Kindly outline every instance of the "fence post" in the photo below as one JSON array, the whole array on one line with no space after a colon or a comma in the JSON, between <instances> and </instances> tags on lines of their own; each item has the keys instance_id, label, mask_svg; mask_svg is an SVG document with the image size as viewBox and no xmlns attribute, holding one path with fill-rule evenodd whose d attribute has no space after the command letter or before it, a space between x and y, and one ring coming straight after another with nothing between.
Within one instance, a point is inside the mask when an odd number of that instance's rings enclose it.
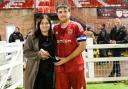
<instances>
[{"instance_id":1,"label":"fence post","mask_svg":"<svg viewBox=\"0 0 128 89\"><path fill-rule=\"evenodd\" d=\"M86 64L88 65L89 78L94 78L94 63L91 62L91 63ZM87 49L87 58L94 58L93 53L93 49ZM87 38L87 42L86 40L87 44L87 46L92 46L93 44L93 38Z\"/></svg>"},{"instance_id":2,"label":"fence post","mask_svg":"<svg viewBox=\"0 0 128 89\"><path fill-rule=\"evenodd\" d=\"M13 67L12 74L12 83L15 83L20 82L20 86L23 86L23 44L18 40L16 40L16 44L17 44L20 52L19 53L16 61L21 63L19 64L21 65L19 65L14 68Z\"/></svg>"},{"instance_id":3,"label":"fence post","mask_svg":"<svg viewBox=\"0 0 128 89\"><path fill-rule=\"evenodd\" d=\"M4 64L5 64L6 60L6 53L2 51L5 51L4 47L5 48L6 41L0 41L0 66ZM4 81L2 81L3 77L4 74L6 74L2 72L4 71L0 71L0 89L2 88Z\"/></svg>"},{"instance_id":4,"label":"fence post","mask_svg":"<svg viewBox=\"0 0 128 89\"><path fill-rule=\"evenodd\" d=\"M4 49L5 47L6 41L0 41L0 48L1 54L0 52L0 57L1 61L0 59L0 65L3 64L5 64L6 60L6 53L4 52L5 53L1 53L6 50Z\"/></svg>"}]
</instances>

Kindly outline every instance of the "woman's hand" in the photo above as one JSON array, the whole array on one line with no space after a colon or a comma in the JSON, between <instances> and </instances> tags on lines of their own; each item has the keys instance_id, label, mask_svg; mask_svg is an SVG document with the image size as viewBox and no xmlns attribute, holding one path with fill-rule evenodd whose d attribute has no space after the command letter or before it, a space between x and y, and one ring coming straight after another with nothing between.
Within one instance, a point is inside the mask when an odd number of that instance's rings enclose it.
<instances>
[{"instance_id":1,"label":"woman's hand","mask_svg":"<svg viewBox=\"0 0 128 89\"><path fill-rule=\"evenodd\" d=\"M41 56L42 60L45 60L49 58L49 53L46 51L39 51L39 56Z\"/></svg>"}]
</instances>

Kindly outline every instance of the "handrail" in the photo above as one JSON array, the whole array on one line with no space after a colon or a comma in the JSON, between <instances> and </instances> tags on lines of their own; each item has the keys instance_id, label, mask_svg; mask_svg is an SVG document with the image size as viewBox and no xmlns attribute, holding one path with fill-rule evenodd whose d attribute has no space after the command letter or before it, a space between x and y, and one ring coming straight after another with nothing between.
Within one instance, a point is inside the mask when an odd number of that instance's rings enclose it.
<instances>
[{"instance_id":1,"label":"handrail","mask_svg":"<svg viewBox=\"0 0 128 89\"><path fill-rule=\"evenodd\" d=\"M0 71L3 71L1 72L0 73L1 74L3 74L5 70L7 73L3 75L1 75L2 80L0 80L0 89L4 89L6 84L9 77L11 77L11 86L8 87L8 89L13 89L10 87L15 87L15 88L21 85L23 86L23 44L18 41L17 42L11 43L4 42L0 42L0 48L1 48L0 52L1 56L0 54L2 60L4 60L4 64L0 65ZM16 83L19 82L21 83Z\"/></svg>"},{"instance_id":2,"label":"handrail","mask_svg":"<svg viewBox=\"0 0 128 89\"><path fill-rule=\"evenodd\" d=\"M86 78L87 82L99 82L103 81L101 82L106 81L117 81L126 80L128 79L128 75L127 77L126 74L128 74L128 72L125 74L122 75L124 76L114 77L108 77L108 75L105 75L103 78L103 75L108 73L109 70L111 73L111 68L108 69L108 67L109 66L111 65L111 67L114 61L119 61L120 63L124 62L123 63L127 63L128 61L128 56L114 57L94 57L94 49L107 49L118 48L122 49L120 48L128 48L128 44L127 43L125 44L93 44L93 39L91 38L87 38L87 48L86 46L87 52L84 51L82 54L83 54L83 58L86 60L84 61L85 67L85 76L87 72L88 73L88 77L87 75ZM107 67L105 67L97 65L98 64L95 64L101 62L110 62L106 64ZM97 76L96 70L97 72L97 70L100 71L100 75L102 72L106 72L100 76ZM125 68L121 68L122 71L125 71ZM107 70L107 72L105 71L101 71L103 70ZM100 67L100 69L95 69L98 68L99 68ZM124 64L122 65L125 66ZM103 69L106 68L107 68L107 69ZM102 65L104 65L103 63Z\"/></svg>"}]
</instances>

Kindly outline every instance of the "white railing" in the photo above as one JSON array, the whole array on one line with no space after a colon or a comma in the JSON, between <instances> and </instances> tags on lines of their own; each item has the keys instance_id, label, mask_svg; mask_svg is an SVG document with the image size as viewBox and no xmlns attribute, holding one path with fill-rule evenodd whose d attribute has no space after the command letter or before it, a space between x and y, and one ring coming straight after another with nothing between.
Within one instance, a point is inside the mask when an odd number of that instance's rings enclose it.
<instances>
[{"instance_id":1,"label":"white railing","mask_svg":"<svg viewBox=\"0 0 128 89\"><path fill-rule=\"evenodd\" d=\"M128 48L128 43L126 44L93 44L93 42L92 38L88 38L87 41L87 52L84 51L83 54L83 56L85 60L85 67L86 71L85 69L86 81L89 82L99 82L103 81L101 82L106 81L115 81L128 80L128 55L127 57L104 57L94 58L93 54L94 55L93 51L94 53L94 49L101 49L116 48ZM112 69L113 61L120 61L121 66L122 64L121 69L121 71L126 71L122 73L126 73L127 74L123 74L119 77L109 77L107 76L111 73L109 72L108 74L108 70L111 71ZM99 72L104 72L105 76L97 76L97 71L100 71L98 70L103 69ZM99 62L109 62L105 65L103 64L99 65L97 65L95 64ZM111 70L110 68L111 65ZM127 67L127 68L123 68L126 67ZM101 68L99 69L96 68ZM106 66L106 70L105 68Z\"/></svg>"},{"instance_id":2,"label":"white railing","mask_svg":"<svg viewBox=\"0 0 128 89\"><path fill-rule=\"evenodd\" d=\"M12 43L8 43L4 41L0 41L0 89L14 89L19 86L23 86L23 52L22 43L18 42L19 41Z\"/></svg>"},{"instance_id":3,"label":"white railing","mask_svg":"<svg viewBox=\"0 0 128 89\"><path fill-rule=\"evenodd\" d=\"M22 43L18 42L12 43L8 43L1 41L0 44L0 89L14 89L19 86L23 86L23 52ZM95 73L96 68L94 68L98 65L95 65L95 63L100 62L107 61L111 62L116 61L124 62L128 62L128 57L110 57L94 58L93 54L93 50L96 49L113 48L128 48L128 44L97 44L93 45L92 39L90 38L88 39L87 40L87 53L83 52L83 54L85 61L85 66L86 72L85 70L86 80L88 82L93 82L114 81L127 80L128 78L128 69L123 71L127 72L127 74L123 76L117 77L100 76L96 76L96 71ZM128 65L127 63L126 65Z\"/></svg>"}]
</instances>

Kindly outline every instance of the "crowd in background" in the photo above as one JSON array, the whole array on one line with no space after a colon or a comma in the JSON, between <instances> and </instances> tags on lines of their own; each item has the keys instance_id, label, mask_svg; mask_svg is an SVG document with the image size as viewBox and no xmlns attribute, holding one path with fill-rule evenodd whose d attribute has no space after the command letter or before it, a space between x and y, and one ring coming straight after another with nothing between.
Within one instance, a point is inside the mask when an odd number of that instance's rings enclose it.
<instances>
[{"instance_id":1,"label":"crowd in background","mask_svg":"<svg viewBox=\"0 0 128 89\"><path fill-rule=\"evenodd\" d=\"M99 30L100 30L98 34L95 32L94 33L94 29L91 29L94 27L88 26L84 26L85 33L87 37L92 37L94 41L94 44L117 44L128 43L128 29L125 28L127 27L122 24L120 19L119 18L115 18L114 21L113 27L109 30L111 30L109 34L108 32L109 28L108 30L107 27L105 23L99 25ZM104 49L98 51L100 51L100 57L104 57L107 56L108 50ZM122 51L127 51L128 49L123 50L122 48Z\"/></svg>"},{"instance_id":2,"label":"crowd in background","mask_svg":"<svg viewBox=\"0 0 128 89\"><path fill-rule=\"evenodd\" d=\"M119 18L115 18L114 20L114 24L112 28L111 29L110 33L107 32L107 29L105 24L101 24L100 27L100 31L98 35L97 36L97 40L95 36L94 37L94 33L91 29L90 31L90 27L88 27L85 29L85 33L87 36L88 37L92 37L94 41L94 43L101 44L127 44L128 42L128 31L124 25L120 23L122 22L120 20ZM108 51L111 51L113 57L120 57L122 52L127 51L128 49L128 48L123 49L121 48L114 48L112 49L99 49L99 56L102 57L108 57ZM110 77L115 77L113 76L119 77L121 76L120 63L119 61L113 61L113 67L111 72L109 76ZM101 62L98 64L105 64L105 62Z\"/></svg>"}]
</instances>

